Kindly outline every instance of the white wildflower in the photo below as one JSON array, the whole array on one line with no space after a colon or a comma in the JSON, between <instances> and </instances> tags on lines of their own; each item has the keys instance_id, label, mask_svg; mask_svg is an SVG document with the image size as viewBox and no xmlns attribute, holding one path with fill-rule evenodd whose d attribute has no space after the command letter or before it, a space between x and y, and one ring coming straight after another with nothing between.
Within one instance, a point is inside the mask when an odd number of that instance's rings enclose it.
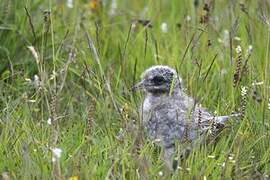
<instances>
[{"instance_id":1,"label":"white wildflower","mask_svg":"<svg viewBox=\"0 0 270 180\"><path fill-rule=\"evenodd\" d=\"M180 170L184 169L180 166L177 166L178 171L179 170Z\"/></svg>"},{"instance_id":2,"label":"white wildflower","mask_svg":"<svg viewBox=\"0 0 270 180\"><path fill-rule=\"evenodd\" d=\"M191 21L191 16L187 15L186 17L186 21L189 22Z\"/></svg>"},{"instance_id":3,"label":"white wildflower","mask_svg":"<svg viewBox=\"0 0 270 180\"><path fill-rule=\"evenodd\" d=\"M167 33L168 31L168 26L166 22L163 22L161 25L161 29L163 33Z\"/></svg>"},{"instance_id":4,"label":"white wildflower","mask_svg":"<svg viewBox=\"0 0 270 180\"><path fill-rule=\"evenodd\" d=\"M248 47L248 52L251 53L253 49L253 47L254 46L250 45Z\"/></svg>"},{"instance_id":5,"label":"white wildflower","mask_svg":"<svg viewBox=\"0 0 270 180\"><path fill-rule=\"evenodd\" d=\"M246 55L245 53L247 59L248 57L249 59L250 54L251 55L253 48L252 44L251 46L250 44L246 50Z\"/></svg>"},{"instance_id":6,"label":"white wildflower","mask_svg":"<svg viewBox=\"0 0 270 180\"><path fill-rule=\"evenodd\" d=\"M239 54L243 51L242 50L241 46L238 45L236 48L236 53Z\"/></svg>"},{"instance_id":7,"label":"white wildflower","mask_svg":"<svg viewBox=\"0 0 270 180\"><path fill-rule=\"evenodd\" d=\"M224 161L221 165L222 167L226 167L224 166L226 165Z\"/></svg>"},{"instance_id":8,"label":"white wildflower","mask_svg":"<svg viewBox=\"0 0 270 180\"><path fill-rule=\"evenodd\" d=\"M67 4L66 4L68 8L73 8L74 4L73 6L73 0L67 0Z\"/></svg>"},{"instance_id":9,"label":"white wildflower","mask_svg":"<svg viewBox=\"0 0 270 180\"><path fill-rule=\"evenodd\" d=\"M208 155L208 158L214 159L216 157L213 155Z\"/></svg>"},{"instance_id":10,"label":"white wildflower","mask_svg":"<svg viewBox=\"0 0 270 180\"><path fill-rule=\"evenodd\" d=\"M25 80L27 83L31 83L32 82L30 78L25 78Z\"/></svg>"},{"instance_id":11,"label":"white wildflower","mask_svg":"<svg viewBox=\"0 0 270 180\"><path fill-rule=\"evenodd\" d=\"M52 123L52 122L51 118L48 118L47 123L47 124L51 125Z\"/></svg>"},{"instance_id":12,"label":"white wildflower","mask_svg":"<svg viewBox=\"0 0 270 180\"><path fill-rule=\"evenodd\" d=\"M158 174L159 176L163 176L163 172L161 171L159 171Z\"/></svg>"},{"instance_id":13,"label":"white wildflower","mask_svg":"<svg viewBox=\"0 0 270 180\"><path fill-rule=\"evenodd\" d=\"M265 83L262 81L258 82L254 82L253 81L252 86L256 86L263 85Z\"/></svg>"},{"instance_id":14,"label":"white wildflower","mask_svg":"<svg viewBox=\"0 0 270 180\"><path fill-rule=\"evenodd\" d=\"M153 143L158 143L162 141L161 139L157 138L153 140Z\"/></svg>"},{"instance_id":15,"label":"white wildflower","mask_svg":"<svg viewBox=\"0 0 270 180\"><path fill-rule=\"evenodd\" d=\"M136 27L136 22L132 22L131 27L131 28L133 31Z\"/></svg>"},{"instance_id":16,"label":"white wildflower","mask_svg":"<svg viewBox=\"0 0 270 180\"><path fill-rule=\"evenodd\" d=\"M268 108L270 111L270 99L269 97L268 104Z\"/></svg>"},{"instance_id":17,"label":"white wildflower","mask_svg":"<svg viewBox=\"0 0 270 180\"><path fill-rule=\"evenodd\" d=\"M38 75L34 75L34 78L33 83L36 88L40 87L40 85L41 83Z\"/></svg>"},{"instance_id":18,"label":"white wildflower","mask_svg":"<svg viewBox=\"0 0 270 180\"><path fill-rule=\"evenodd\" d=\"M221 43L223 43L223 40L219 38L218 37L218 42Z\"/></svg>"},{"instance_id":19,"label":"white wildflower","mask_svg":"<svg viewBox=\"0 0 270 180\"><path fill-rule=\"evenodd\" d=\"M164 22L161 24L161 31L165 33L169 32L168 31L168 24Z\"/></svg>"},{"instance_id":20,"label":"white wildflower","mask_svg":"<svg viewBox=\"0 0 270 180\"><path fill-rule=\"evenodd\" d=\"M235 39L233 40L240 41L241 41L241 38L237 36L233 38Z\"/></svg>"},{"instance_id":21,"label":"white wildflower","mask_svg":"<svg viewBox=\"0 0 270 180\"><path fill-rule=\"evenodd\" d=\"M62 149L58 148L53 148L52 151L52 161L54 162L61 157Z\"/></svg>"}]
</instances>

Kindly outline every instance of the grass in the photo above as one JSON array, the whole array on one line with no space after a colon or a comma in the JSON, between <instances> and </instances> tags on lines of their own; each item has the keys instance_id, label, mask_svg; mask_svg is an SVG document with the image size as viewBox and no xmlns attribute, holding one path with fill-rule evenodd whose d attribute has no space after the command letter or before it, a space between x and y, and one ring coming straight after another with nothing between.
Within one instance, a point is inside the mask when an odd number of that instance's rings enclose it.
<instances>
[{"instance_id":1,"label":"grass","mask_svg":"<svg viewBox=\"0 0 270 180\"><path fill-rule=\"evenodd\" d=\"M0 70L0 172L4 180L7 176L12 179L73 179L165 179L169 176L164 167L157 148L137 131L140 123L138 112L138 107L143 97L130 91L132 86L146 68L155 64L165 64L176 68L183 79L187 93L195 98L211 111L220 114L228 114L239 109L245 113L241 121L232 121L215 142L196 146L190 156L181 162L180 167L170 178L175 179L229 179L270 178L270 149L269 134L270 112L269 108L270 42L270 6L268 0L239 2L233 1L211 1L210 10L200 0L197 6L190 0L153 1L117 0L117 9L112 16L111 1L105 0L103 5L86 0L74 1L74 8L68 8L65 1L44 1L40 0L30 1L25 0L19 1L0 0L0 57L1 61ZM250 44L253 48L247 63L247 71L237 71L237 59L244 64ZM63 151L61 157L52 163L52 148L59 148ZM151 26L138 23L138 19L151 20ZM236 71L242 79L234 86L234 75ZM165 21L168 26L168 33L162 32L161 25ZM240 59L235 50L238 45L243 49ZM241 96L241 89L244 85L248 90L247 95ZM264 82L260 85L251 85L255 82ZM29 45L34 48L30 52Z\"/></svg>"}]
</instances>

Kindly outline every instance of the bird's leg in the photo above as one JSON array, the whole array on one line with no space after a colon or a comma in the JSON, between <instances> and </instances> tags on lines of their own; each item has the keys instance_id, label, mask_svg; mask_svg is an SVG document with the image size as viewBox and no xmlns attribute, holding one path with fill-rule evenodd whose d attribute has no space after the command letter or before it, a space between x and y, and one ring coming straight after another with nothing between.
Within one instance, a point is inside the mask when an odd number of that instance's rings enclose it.
<instances>
[{"instance_id":1,"label":"bird's leg","mask_svg":"<svg viewBox=\"0 0 270 180\"><path fill-rule=\"evenodd\" d=\"M165 163L166 166L172 171L174 170L173 165L173 157L175 150L174 146L169 146L171 147L164 147L164 151L163 154L162 159Z\"/></svg>"}]
</instances>

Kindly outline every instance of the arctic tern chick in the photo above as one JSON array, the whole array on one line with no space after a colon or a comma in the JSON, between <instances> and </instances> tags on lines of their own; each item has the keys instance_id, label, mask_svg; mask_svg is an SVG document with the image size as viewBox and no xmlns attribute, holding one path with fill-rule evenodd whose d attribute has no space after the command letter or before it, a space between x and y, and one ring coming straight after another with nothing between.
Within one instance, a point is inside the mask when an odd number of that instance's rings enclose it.
<instances>
[{"instance_id":1,"label":"arctic tern chick","mask_svg":"<svg viewBox=\"0 0 270 180\"><path fill-rule=\"evenodd\" d=\"M157 65L159 66L153 66L146 70L141 76L141 81L134 86L134 90L144 90L144 100L140 109L140 114L143 126L145 128L150 139L160 146L164 148L164 153L163 158L167 166L172 170L173 157L175 150L175 144L178 140L178 143L182 144L187 142L191 144L208 134L215 134L221 130L227 120L231 117L238 115L222 116L215 116L210 113L204 108L197 104L195 102L191 97L187 96L183 90L181 78L179 77L174 69L167 66Z\"/></svg>"}]
</instances>

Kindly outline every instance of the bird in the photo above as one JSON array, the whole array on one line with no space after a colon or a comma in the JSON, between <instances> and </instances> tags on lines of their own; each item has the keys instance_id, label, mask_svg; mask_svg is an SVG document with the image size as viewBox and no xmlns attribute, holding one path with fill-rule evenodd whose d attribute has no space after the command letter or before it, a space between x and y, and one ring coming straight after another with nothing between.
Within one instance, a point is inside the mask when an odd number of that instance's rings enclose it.
<instances>
[{"instance_id":1,"label":"bird","mask_svg":"<svg viewBox=\"0 0 270 180\"><path fill-rule=\"evenodd\" d=\"M155 65L145 70L141 76L141 81L133 86L133 91L143 91L144 99L141 104L139 111L140 116L142 120L142 126L146 131L149 139L159 146L163 148L163 155L162 159L165 161L165 165L171 170L175 169L174 165L174 156L176 149L176 143L185 144L194 144L210 134L214 135L221 131L227 121L232 117L237 117L239 114L233 114L225 116L216 116L211 113L205 108L204 108L191 97L186 94L183 85L181 77L177 74L176 70L168 66L162 65Z\"/></svg>"}]
</instances>

